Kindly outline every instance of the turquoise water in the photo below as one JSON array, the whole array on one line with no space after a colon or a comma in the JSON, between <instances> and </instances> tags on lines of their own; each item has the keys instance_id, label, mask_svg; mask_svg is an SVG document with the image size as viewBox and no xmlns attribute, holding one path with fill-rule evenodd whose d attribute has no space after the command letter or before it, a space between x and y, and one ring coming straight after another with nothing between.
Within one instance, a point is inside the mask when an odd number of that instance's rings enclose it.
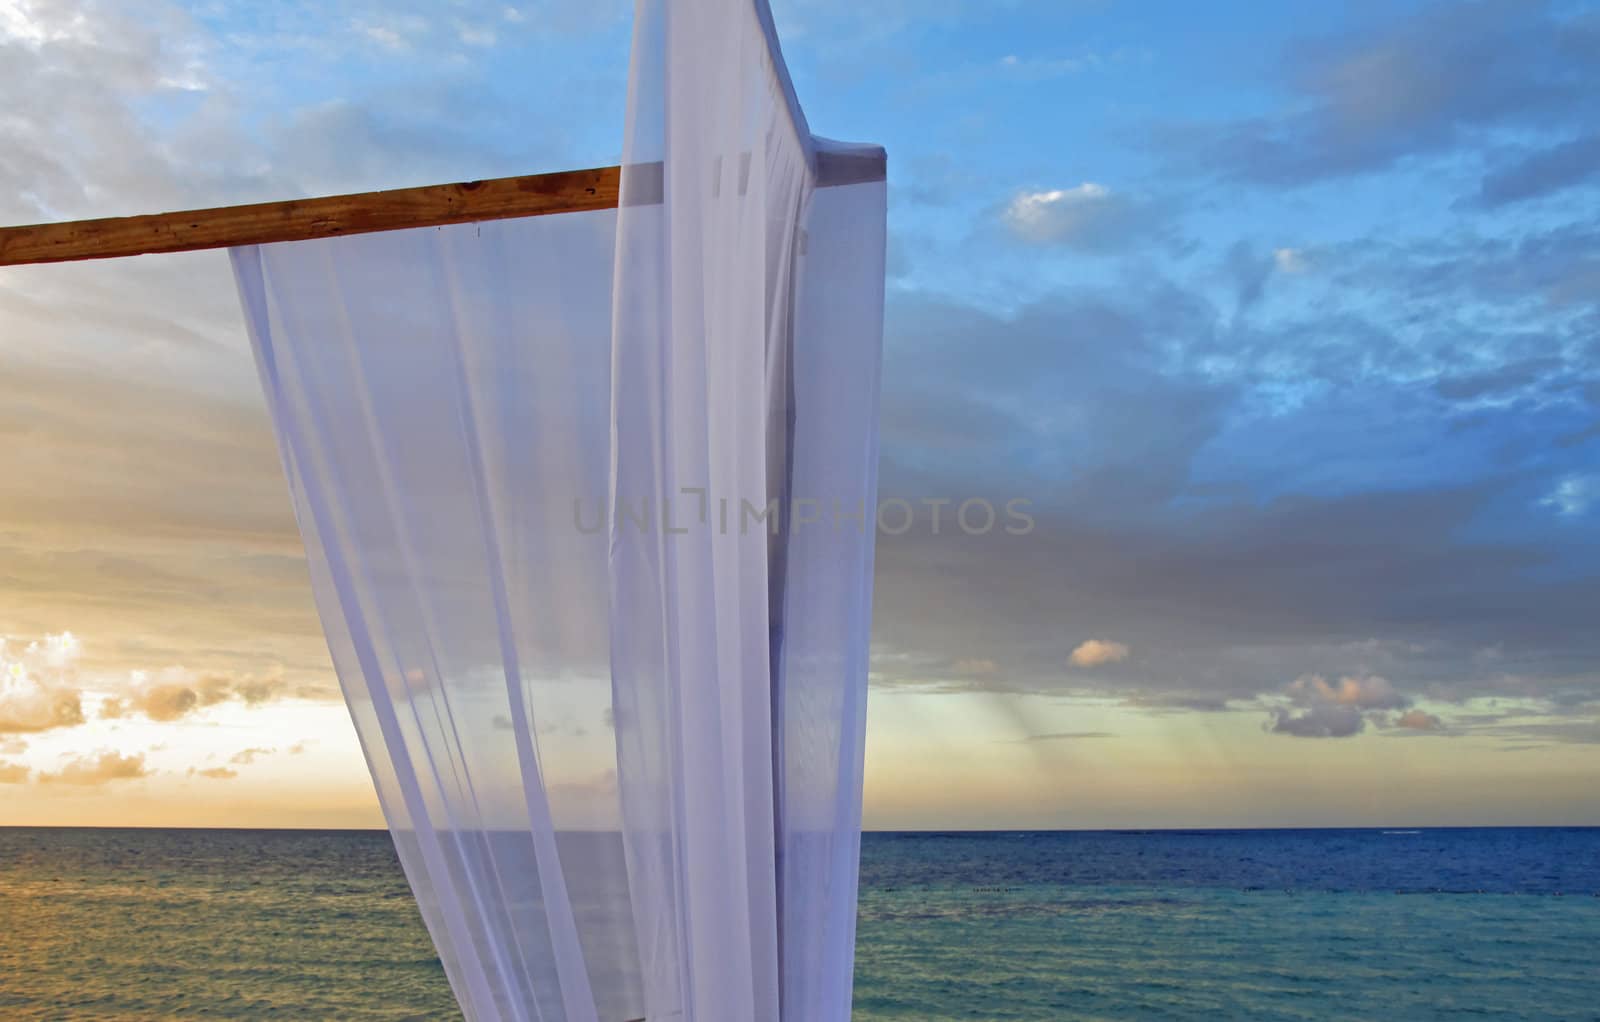
<instances>
[{"instance_id":1,"label":"turquoise water","mask_svg":"<svg viewBox=\"0 0 1600 1022\"><path fill-rule=\"evenodd\" d=\"M860 1020L1237 1018L1242 1019L1600 1019L1600 830L1519 830L1080 833L955 835L872 834L864 842L855 1017ZM364 832L52 830L0 829L0 1020L217 1018L444 1019L458 1016L385 834Z\"/></svg>"}]
</instances>

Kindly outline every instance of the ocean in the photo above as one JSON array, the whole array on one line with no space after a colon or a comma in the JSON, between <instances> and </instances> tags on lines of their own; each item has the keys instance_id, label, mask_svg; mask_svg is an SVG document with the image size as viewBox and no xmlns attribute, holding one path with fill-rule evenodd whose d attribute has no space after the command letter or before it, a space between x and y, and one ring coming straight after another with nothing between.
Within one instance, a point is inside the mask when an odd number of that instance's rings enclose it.
<instances>
[{"instance_id":1,"label":"ocean","mask_svg":"<svg viewBox=\"0 0 1600 1022\"><path fill-rule=\"evenodd\" d=\"M1600 828L1513 829L932 833L872 833L864 837L854 1018L863 1022L972 1020L1253 1019L1263 1020L1600 1019ZM460 1017L384 832L64 829L0 829L0 1020L280 1019L451 1019Z\"/></svg>"}]
</instances>

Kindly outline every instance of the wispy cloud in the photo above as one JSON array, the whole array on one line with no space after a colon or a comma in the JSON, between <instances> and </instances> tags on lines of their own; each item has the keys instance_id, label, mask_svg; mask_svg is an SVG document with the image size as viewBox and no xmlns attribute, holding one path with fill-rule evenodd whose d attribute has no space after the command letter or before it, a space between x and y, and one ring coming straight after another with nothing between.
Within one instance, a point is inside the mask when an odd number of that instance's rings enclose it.
<instances>
[{"instance_id":1,"label":"wispy cloud","mask_svg":"<svg viewBox=\"0 0 1600 1022\"><path fill-rule=\"evenodd\" d=\"M1477 205L1494 208L1560 193L1589 183L1600 182L1600 133L1591 133L1527 153L1485 175L1476 198Z\"/></svg>"},{"instance_id":2,"label":"wispy cloud","mask_svg":"<svg viewBox=\"0 0 1600 1022\"><path fill-rule=\"evenodd\" d=\"M178 721L230 700L254 707L295 693L281 678L237 678L214 674L198 675L177 667L157 671L85 672L79 664L85 645L68 631L25 642L0 639L0 734L36 733L80 726L89 721L83 707L89 694L99 694L97 719L118 720L136 716L162 723Z\"/></svg>"},{"instance_id":3,"label":"wispy cloud","mask_svg":"<svg viewBox=\"0 0 1600 1022\"><path fill-rule=\"evenodd\" d=\"M1000 214L1001 222L1014 237L1029 244L1059 246L1097 253L1105 253L1127 248L1160 232L1168 220L1169 207L1149 199L1113 191L1110 187L1096 182L1084 182L1074 186L1045 190L1019 192L1004 206Z\"/></svg>"},{"instance_id":4,"label":"wispy cloud","mask_svg":"<svg viewBox=\"0 0 1600 1022\"><path fill-rule=\"evenodd\" d=\"M1553 489L1539 501L1540 505L1553 510L1559 515L1570 518L1583 515L1600 500L1600 476L1590 475L1572 475L1559 480Z\"/></svg>"},{"instance_id":5,"label":"wispy cloud","mask_svg":"<svg viewBox=\"0 0 1600 1022\"><path fill-rule=\"evenodd\" d=\"M145 754L124 755L114 751L102 751L94 755L75 759L57 772L41 772L38 779L42 783L56 783L81 786L96 786L116 781L136 779L147 776L150 772L145 766Z\"/></svg>"}]
</instances>

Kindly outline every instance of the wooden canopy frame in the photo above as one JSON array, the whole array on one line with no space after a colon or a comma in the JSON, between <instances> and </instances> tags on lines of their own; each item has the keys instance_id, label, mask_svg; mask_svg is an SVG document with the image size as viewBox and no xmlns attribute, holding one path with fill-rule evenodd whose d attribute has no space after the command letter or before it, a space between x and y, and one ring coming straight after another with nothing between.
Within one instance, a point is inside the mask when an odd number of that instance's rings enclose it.
<instances>
[{"instance_id":1,"label":"wooden canopy frame","mask_svg":"<svg viewBox=\"0 0 1600 1022\"><path fill-rule=\"evenodd\" d=\"M143 215L0 228L0 266L97 259L198 250L561 213L613 209L619 202L622 167L605 167L343 195ZM882 181L887 167L881 151L874 153L817 153L816 178L820 187ZM643 175L629 201L660 202L661 164L641 164L632 171Z\"/></svg>"}]
</instances>

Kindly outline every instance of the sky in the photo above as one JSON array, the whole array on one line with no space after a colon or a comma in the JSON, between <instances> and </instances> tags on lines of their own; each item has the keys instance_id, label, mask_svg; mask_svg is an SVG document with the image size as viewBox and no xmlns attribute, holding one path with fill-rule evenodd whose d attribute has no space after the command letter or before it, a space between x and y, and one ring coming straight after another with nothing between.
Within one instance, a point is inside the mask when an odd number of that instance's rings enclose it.
<instances>
[{"instance_id":1,"label":"sky","mask_svg":"<svg viewBox=\"0 0 1600 1022\"><path fill-rule=\"evenodd\" d=\"M890 248L882 416L882 496L1028 499L1033 531L969 536L931 523L879 539L869 712L865 826L882 829L1600 824L1600 103L1600 7L1570 3L1181 4L1003 0L771 0L808 121L827 137L883 143L890 156ZM382 826L312 605L306 567L224 255L213 252L0 271L0 825ZM604 165L619 159L630 11L624 2L270 4L0 0L0 224L115 215Z\"/></svg>"}]
</instances>

